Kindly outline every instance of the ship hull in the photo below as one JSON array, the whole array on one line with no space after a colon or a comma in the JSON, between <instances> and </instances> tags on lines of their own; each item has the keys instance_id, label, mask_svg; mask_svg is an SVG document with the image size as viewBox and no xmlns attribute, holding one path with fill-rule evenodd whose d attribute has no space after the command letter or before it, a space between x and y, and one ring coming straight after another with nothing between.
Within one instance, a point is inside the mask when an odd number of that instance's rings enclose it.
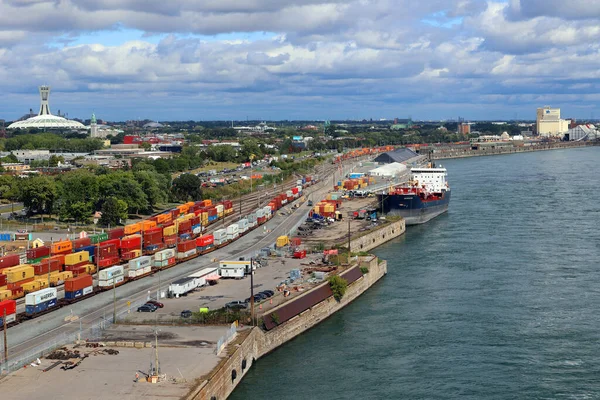
<instances>
[{"instance_id":1,"label":"ship hull","mask_svg":"<svg viewBox=\"0 0 600 400\"><path fill-rule=\"evenodd\" d=\"M383 205L383 214L398 215L404 218L406 225L416 225L425 223L434 218L447 211L450 202L451 192L447 190L444 194L443 199L431 201L422 201L419 196L412 194L400 194L386 195L378 194L378 203Z\"/></svg>"}]
</instances>

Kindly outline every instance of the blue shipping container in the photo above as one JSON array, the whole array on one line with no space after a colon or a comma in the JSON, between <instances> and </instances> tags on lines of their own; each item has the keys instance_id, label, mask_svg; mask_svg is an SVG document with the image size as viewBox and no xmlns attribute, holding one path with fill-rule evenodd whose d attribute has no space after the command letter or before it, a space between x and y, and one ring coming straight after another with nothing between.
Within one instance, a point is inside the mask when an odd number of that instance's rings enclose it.
<instances>
[{"instance_id":1,"label":"blue shipping container","mask_svg":"<svg viewBox=\"0 0 600 400\"><path fill-rule=\"evenodd\" d=\"M185 233L180 235L180 239L184 240L188 240L191 239L191 235L189 233Z\"/></svg>"},{"instance_id":2,"label":"blue shipping container","mask_svg":"<svg viewBox=\"0 0 600 400\"><path fill-rule=\"evenodd\" d=\"M26 308L26 313L27 315L31 315L45 311L50 308L54 307L57 303L57 299L52 299L45 302L40 303L36 305L27 305Z\"/></svg>"},{"instance_id":3,"label":"blue shipping container","mask_svg":"<svg viewBox=\"0 0 600 400\"><path fill-rule=\"evenodd\" d=\"M11 234L7 233L4 233L0 234L0 240L5 241L10 241L11 239Z\"/></svg>"},{"instance_id":4,"label":"blue shipping container","mask_svg":"<svg viewBox=\"0 0 600 400\"><path fill-rule=\"evenodd\" d=\"M148 251L153 251L157 249L158 249L158 245L150 245L145 248Z\"/></svg>"},{"instance_id":5,"label":"blue shipping container","mask_svg":"<svg viewBox=\"0 0 600 400\"><path fill-rule=\"evenodd\" d=\"M86 246L75 249L74 252L85 251L89 251L87 252L91 255L95 254L95 250L96 246L95 246L89 245L91 246Z\"/></svg>"},{"instance_id":6,"label":"blue shipping container","mask_svg":"<svg viewBox=\"0 0 600 400\"><path fill-rule=\"evenodd\" d=\"M213 215L215 216L210 216L208 217L208 221L210 222L214 221L218 219L218 215Z\"/></svg>"},{"instance_id":7,"label":"blue shipping container","mask_svg":"<svg viewBox=\"0 0 600 400\"><path fill-rule=\"evenodd\" d=\"M83 289L81 289L76 291L70 292L65 292L65 299L74 299L81 296L83 293Z\"/></svg>"}]
</instances>

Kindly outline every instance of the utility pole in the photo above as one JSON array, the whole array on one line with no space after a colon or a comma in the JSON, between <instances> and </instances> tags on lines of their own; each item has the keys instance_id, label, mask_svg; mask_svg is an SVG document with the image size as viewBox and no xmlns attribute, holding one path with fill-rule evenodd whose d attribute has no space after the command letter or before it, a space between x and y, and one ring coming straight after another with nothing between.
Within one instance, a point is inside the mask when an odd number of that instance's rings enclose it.
<instances>
[{"instance_id":1,"label":"utility pole","mask_svg":"<svg viewBox=\"0 0 600 400\"><path fill-rule=\"evenodd\" d=\"M113 324L116 324L117 315L116 308L116 279L113 275Z\"/></svg>"},{"instance_id":2,"label":"utility pole","mask_svg":"<svg viewBox=\"0 0 600 400\"><path fill-rule=\"evenodd\" d=\"M250 274L251 278L250 280L251 286L250 291L251 297L250 295L251 309L251 316L252 324L254 327L254 303L253 282L253 278L254 274L253 265L253 260L251 256L250 261Z\"/></svg>"},{"instance_id":3,"label":"utility pole","mask_svg":"<svg viewBox=\"0 0 600 400\"><path fill-rule=\"evenodd\" d=\"M8 363L8 355L7 334L7 320L6 309L4 309L3 316L3 326L4 346L4 361L7 366Z\"/></svg>"},{"instance_id":4,"label":"utility pole","mask_svg":"<svg viewBox=\"0 0 600 400\"><path fill-rule=\"evenodd\" d=\"M159 366L158 347L158 327L159 326L155 325L155 376L158 376L160 372ZM154 317L157 318L157 316Z\"/></svg>"},{"instance_id":5,"label":"utility pole","mask_svg":"<svg viewBox=\"0 0 600 400\"><path fill-rule=\"evenodd\" d=\"M350 213L348 213L348 254L348 261L349 261L351 253L351 237L350 224L351 220Z\"/></svg>"},{"instance_id":6,"label":"utility pole","mask_svg":"<svg viewBox=\"0 0 600 400\"><path fill-rule=\"evenodd\" d=\"M160 301L160 293L161 281L160 268L157 272L157 275L159 280L159 284L157 290L157 301Z\"/></svg>"}]
</instances>

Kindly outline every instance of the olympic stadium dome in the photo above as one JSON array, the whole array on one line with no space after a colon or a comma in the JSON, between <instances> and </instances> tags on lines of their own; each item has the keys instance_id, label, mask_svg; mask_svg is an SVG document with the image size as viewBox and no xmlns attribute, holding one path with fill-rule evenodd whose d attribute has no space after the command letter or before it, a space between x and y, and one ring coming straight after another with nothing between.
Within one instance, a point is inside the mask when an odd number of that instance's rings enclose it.
<instances>
[{"instance_id":1,"label":"olympic stadium dome","mask_svg":"<svg viewBox=\"0 0 600 400\"><path fill-rule=\"evenodd\" d=\"M70 120L59 116L51 115L49 107L49 100L50 86L39 86L41 101L40 111L38 115L24 120L15 122L8 126L7 129L27 129L31 128L44 129L56 129L79 130L87 130L87 127L78 121Z\"/></svg>"}]
</instances>

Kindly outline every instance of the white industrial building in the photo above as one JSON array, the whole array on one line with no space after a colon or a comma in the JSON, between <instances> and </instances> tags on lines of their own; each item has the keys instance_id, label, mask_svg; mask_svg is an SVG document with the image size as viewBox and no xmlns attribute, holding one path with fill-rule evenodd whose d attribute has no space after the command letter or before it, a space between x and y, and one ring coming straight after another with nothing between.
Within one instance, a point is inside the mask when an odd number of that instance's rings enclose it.
<instances>
[{"instance_id":1,"label":"white industrial building","mask_svg":"<svg viewBox=\"0 0 600 400\"><path fill-rule=\"evenodd\" d=\"M569 129L570 120L564 120L560 118L560 108L552 108L548 106L537 109L536 127L538 135L542 137L562 137Z\"/></svg>"},{"instance_id":2,"label":"white industrial building","mask_svg":"<svg viewBox=\"0 0 600 400\"><path fill-rule=\"evenodd\" d=\"M570 141L595 140L600 138L600 131L592 124L587 124L583 125L580 125L568 130L565 134L566 139Z\"/></svg>"},{"instance_id":3,"label":"white industrial building","mask_svg":"<svg viewBox=\"0 0 600 400\"><path fill-rule=\"evenodd\" d=\"M391 163L383 165L379 167L369 171L369 175L373 176L382 177L389 177L391 178L399 176L405 173L407 169L406 165L396 162Z\"/></svg>"}]
</instances>

